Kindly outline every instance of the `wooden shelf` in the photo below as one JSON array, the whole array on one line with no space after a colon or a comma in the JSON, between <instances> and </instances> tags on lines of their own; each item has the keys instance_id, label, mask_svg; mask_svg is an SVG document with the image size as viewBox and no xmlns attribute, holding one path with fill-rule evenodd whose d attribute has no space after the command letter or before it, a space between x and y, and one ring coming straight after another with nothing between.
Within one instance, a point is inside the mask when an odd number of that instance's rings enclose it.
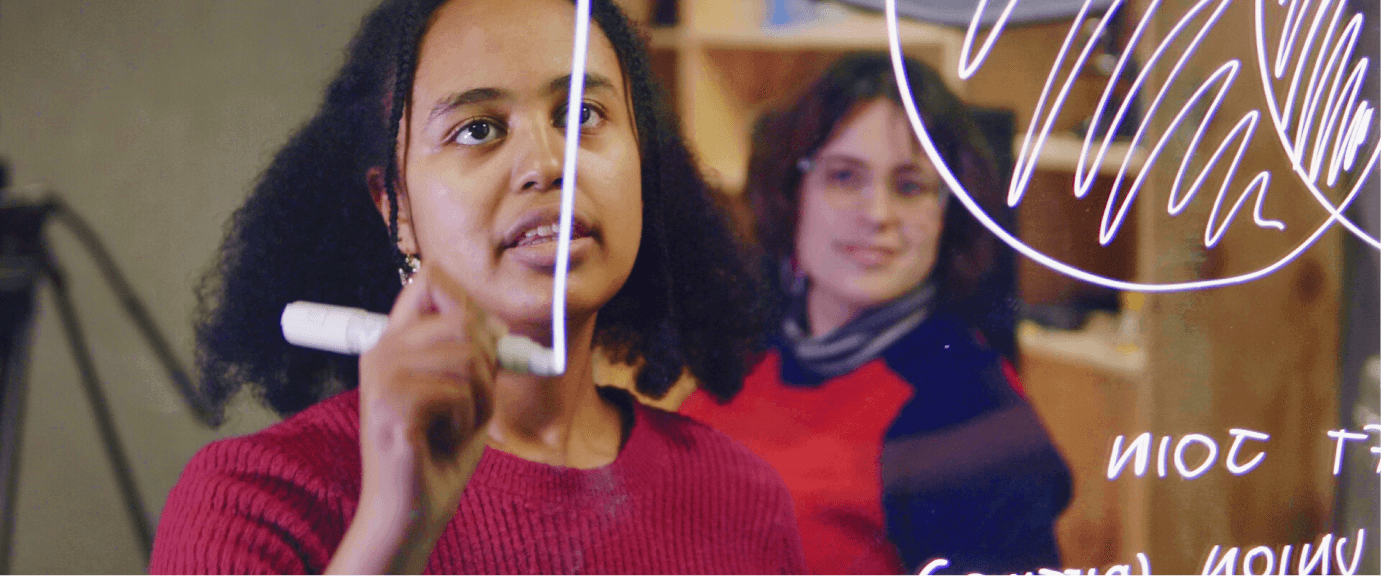
<instances>
[{"instance_id":1,"label":"wooden shelf","mask_svg":"<svg viewBox=\"0 0 1381 576\"><path fill-rule=\"evenodd\" d=\"M732 163L729 159L719 158L712 155L706 155L702 162L702 169L706 178L722 193L733 196L737 196L745 191L747 176L747 167L741 163Z\"/></svg>"},{"instance_id":2,"label":"wooden shelf","mask_svg":"<svg viewBox=\"0 0 1381 576\"><path fill-rule=\"evenodd\" d=\"M1076 137L1061 135L1052 135L1047 138L1038 159L1036 170L1043 171L1074 172L1078 165L1082 140ZM1132 157L1127 176L1134 177L1144 168L1145 154L1140 148L1134 150L1126 143L1114 143L1098 167L1098 173L1104 175L1115 175L1121 167L1123 161L1130 152ZM721 162L709 161L706 167L713 171L727 192L734 193L741 190L746 179L745 167L734 165L726 160ZM1019 154L1026 134L1018 134L1013 143L1013 154ZM1097 152L1095 148L1090 150L1090 158ZM712 154L706 154L706 160L711 160Z\"/></svg>"},{"instance_id":3,"label":"wooden shelf","mask_svg":"<svg viewBox=\"0 0 1381 576\"><path fill-rule=\"evenodd\" d=\"M886 50L888 46L885 20L878 16L856 13L841 17L826 18L803 25L779 28L763 27L730 27L693 31L695 41L704 48L723 49L781 51L818 50ZM899 35L901 44L908 47L927 46L948 47L962 42L962 34L950 28L902 20L899 24Z\"/></svg>"},{"instance_id":4,"label":"wooden shelf","mask_svg":"<svg viewBox=\"0 0 1381 576\"><path fill-rule=\"evenodd\" d=\"M1074 172L1078 168L1084 139L1069 135L1051 134L1045 141L1038 158L1037 170ZM1120 170L1124 160L1130 153L1132 157L1128 167L1128 176L1135 176L1143 169L1146 153L1140 148L1134 149L1126 143L1113 143L1109 148L1108 153L1097 166L1099 174L1114 175ZM1023 133L1017 135L1013 142L1013 155L1019 155L1027 134ZM1095 158L1098 148L1097 142L1090 146L1089 159Z\"/></svg>"},{"instance_id":5,"label":"wooden shelf","mask_svg":"<svg viewBox=\"0 0 1381 576\"><path fill-rule=\"evenodd\" d=\"M1076 331L1065 331L1044 328L1031 321L1023 321L1018 328L1018 339L1021 353L1027 356L1091 368L1117 378L1127 380L1136 380L1144 375L1147 363L1145 350L1136 345L1118 346L1115 341L1118 318L1105 313L1093 315L1083 329Z\"/></svg>"}]
</instances>

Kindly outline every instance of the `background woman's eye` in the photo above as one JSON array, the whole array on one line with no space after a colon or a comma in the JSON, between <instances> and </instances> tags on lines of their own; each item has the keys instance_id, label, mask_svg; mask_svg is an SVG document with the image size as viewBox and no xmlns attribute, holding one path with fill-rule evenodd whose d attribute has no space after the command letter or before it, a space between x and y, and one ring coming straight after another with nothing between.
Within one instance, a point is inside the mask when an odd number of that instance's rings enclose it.
<instances>
[{"instance_id":1,"label":"background woman's eye","mask_svg":"<svg viewBox=\"0 0 1381 576\"><path fill-rule=\"evenodd\" d=\"M898 183L897 188L899 194L906 197L924 196L938 192L938 185L934 185L915 181L903 180Z\"/></svg>"},{"instance_id":2,"label":"background woman's eye","mask_svg":"<svg viewBox=\"0 0 1381 576\"><path fill-rule=\"evenodd\" d=\"M480 120L472 122L461 127L454 139L458 143L464 145L477 145L486 143L499 136L499 131L498 127L487 121Z\"/></svg>"},{"instance_id":3,"label":"background woman's eye","mask_svg":"<svg viewBox=\"0 0 1381 576\"><path fill-rule=\"evenodd\" d=\"M850 169L836 169L828 173L828 178L830 182L842 185L853 185L858 178L857 171Z\"/></svg>"}]
</instances>

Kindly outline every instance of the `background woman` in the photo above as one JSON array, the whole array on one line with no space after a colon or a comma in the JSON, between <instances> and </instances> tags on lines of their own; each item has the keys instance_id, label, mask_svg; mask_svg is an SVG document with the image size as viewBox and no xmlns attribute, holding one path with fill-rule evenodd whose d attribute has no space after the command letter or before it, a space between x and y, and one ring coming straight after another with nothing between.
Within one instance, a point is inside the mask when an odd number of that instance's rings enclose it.
<instances>
[{"instance_id":1,"label":"background woman","mask_svg":"<svg viewBox=\"0 0 1381 576\"><path fill-rule=\"evenodd\" d=\"M946 571L1019 572L1060 565L1053 524L1070 499L1070 480L1066 466L1022 393L1010 364L986 344L986 334L1011 342L1010 292L1001 288L998 243L951 195L916 140L903 110L887 54L860 54L841 59L788 108L764 116L755 132L747 192L756 218L756 235L781 276L782 310L773 352L750 373L743 392L726 406L698 391L680 409L740 440L775 466L793 492L810 572L917 572L935 558L948 559ZM999 220L1007 219L988 146L966 109L928 66L908 59L906 72L920 113L943 158L969 192Z\"/></svg>"},{"instance_id":2,"label":"background woman","mask_svg":"<svg viewBox=\"0 0 1381 576\"><path fill-rule=\"evenodd\" d=\"M545 378L497 370L493 347L500 327L550 346L554 229L559 205L574 9L564 0L388 0L366 19L319 111L278 154L232 223L218 259L205 284L197 348L207 397L219 405L246 386L288 419L259 433L211 444L190 462L164 508L151 567L154 572L618 572L799 572L801 553L788 492L770 467L722 435L683 417L638 406L627 393L595 386L590 350L598 344L623 361L642 360L638 391L659 397L686 368L723 399L736 393L759 333L752 278L652 83L642 45L616 6L595 2L584 96L568 296L569 367L563 377ZM295 348L282 340L277 317L295 299L393 311L380 343L358 359Z\"/></svg>"}]
</instances>

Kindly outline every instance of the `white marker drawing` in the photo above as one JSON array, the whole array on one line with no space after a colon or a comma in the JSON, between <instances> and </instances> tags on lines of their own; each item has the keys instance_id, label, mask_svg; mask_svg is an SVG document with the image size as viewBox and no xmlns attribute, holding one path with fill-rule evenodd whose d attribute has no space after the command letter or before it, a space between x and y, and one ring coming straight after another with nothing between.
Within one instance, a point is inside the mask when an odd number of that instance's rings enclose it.
<instances>
[{"instance_id":1,"label":"white marker drawing","mask_svg":"<svg viewBox=\"0 0 1381 576\"><path fill-rule=\"evenodd\" d=\"M1341 171L1354 169L1358 150L1369 138L1376 115L1376 103L1356 100L1366 79L1369 58L1360 58L1348 73L1346 66L1359 40L1364 21L1362 14L1354 14L1336 37L1344 3L1339 0L1320 0L1297 59L1283 106L1278 103L1273 81L1284 77L1312 0L1278 0L1279 5L1289 4L1272 67L1267 62L1263 0L1255 0L1255 47L1268 111L1280 143L1292 162L1292 167L1321 206L1336 216L1343 208L1334 207L1317 187L1322 170L1326 168L1326 186L1335 186ZM1368 235L1347 218L1338 215L1337 220L1360 239L1380 250L1381 241ZM1323 20L1331 10L1332 14L1321 38L1319 34ZM1320 102L1325 103L1318 126L1314 125ZM1299 84L1306 72L1310 75L1306 84ZM1311 51L1317 50L1310 69ZM1292 124L1296 130L1293 135L1288 133ZM1295 106L1302 89L1304 95ZM1306 159L1306 150L1313 153Z\"/></svg>"},{"instance_id":2,"label":"white marker drawing","mask_svg":"<svg viewBox=\"0 0 1381 576\"><path fill-rule=\"evenodd\" d=\"M1381 159L1381 146L1375 146L1358 170L1358 150L1369 140L1377 116L1373 104L1356 100L1370 61L1361 58L1344 78L1344 71L1359 37L1363 17L1356 13L1337 35L1342 0L1322 0L1302 47L1283 117L1266 76L1261 0L1257 0L1257 51L1272 122L1296 173L1327 212L1329 217L1280 259L1255 271L1222 278L1166 283L1129 282L1090 273L1045 255L1008 232L985 214L939 155L918 113L902 65L895 0L886 0L885 9L889 47L904 109L921 145L955 195L982 224L1018 252L1051 269L1074 278L1116 289L1149 292L1185 291L1232 285L1254 280L1280 269L1313 245L1336 222L1380 250L1381 242L1366 235L1342 214L1361 191ZM1284 230L1286 225L1261 213L1273 176L1266 170L1251 176L1222 216L1224 202L1232 192L1239 165L1261 122L1261 111L1252 110L1239 117L1197 174L1190 174L1190 159L1195 157L1225 97L1241 74L1242 61L1230 58L1206 77L1175 113L1164 134L1150 146L1143 167L1122 190L1133 161L1130 154L1117 170L1099 228L1099 244L1106 245L1114 239L1154 162L1160 158L1176 129L1189 122L1193 111L1206 104L1171 186L1166 214L1177 217L1200 190L1209 174L1232 153L1205 227L1204 247L1215 247L1246 202L1255 195L1253 222L1260 228ZM1021 203L1039 155L1076 80L1106 30L1112 16L1126 1L1114 2L1072 60L1070 54L1091 7L1086 3L1074 18L1037 103L1032 122L1015 163L1007 200L1009 207ZM1194 32L1151 101L1130 143L1134 149L1148 139L1148 128L1193 55L1233 0L1201 0L1187 10L1154 49L1127 92L1136 93L1150 81L1150 71L1167 58L1172 43ZM1095 131L1086 134L1076 166L1074 195L1082 200L1089 192L1096 176L1088 167L1101 165L1112 143L1114 130L1130 112L1131 96L1121 102L1093 157L1089 158ZM961 78L970 78L981 66L1000 35L1017 0L1010 0L974 56L974 37L987 0L979 0L957 64ZM1284 71L1311 0L1277 0L1291 3L1276 62L1277 77ZM1339 204L1335 205L1317 188L1320 176L1333 187L1341 171L1351 170L1358 176ZM1139 43L1163 2L1152 0L1128 43ZM1112 81L1103 93L1091 125L1097 127L1113 93ZM1120 78L1129 65L1132 51L1128 49L1119 59L1111 78ZM1316 41L1322 43L1305 84L1299 84ZM1333 18L1321 37L1317 36L1328 7L1333 7ZM1299 90L1301 115L1290 123ZM1294 125L1296 135L1287 138L1286 128ZM1059 73L1069 60L1070 69L1062 78ZM1202 18L1196 32L1192 24Z\"/></svg>"},{"instance_id":3,"label":"white marker drawing","mask_svg":"<svg viewBox=\"0 0 1381 576\"><path fill-rule=\"evenodd\" d=\"M979 51L978 55L971 59L968 57L972 50L972 44L983 15L989 0L979 0L969 27L964 38L959 59L958 72L961 79L967 80L978 70L1004 29L1013 10L1019 0L1009 0L1005 8L994 23L990 32Z\"/></svg>"},{"instance_id":4,"label":"white marker drawing","mask_svg":"<svg viewBox=\"0 0 1381 576\"><path fill-rule=\"evenodd\" d=\"M569 265L569 253L580 130L589 30L590 0L578 0L576 4L576 21L572 55L572 67L565 120L566 134L564 153L557 253L553 282L552 323L553 330L552 341L553 367L556 374L563 374L566 368L567 354L565 319L566 288Z\"/></svg>"}]
</instances>

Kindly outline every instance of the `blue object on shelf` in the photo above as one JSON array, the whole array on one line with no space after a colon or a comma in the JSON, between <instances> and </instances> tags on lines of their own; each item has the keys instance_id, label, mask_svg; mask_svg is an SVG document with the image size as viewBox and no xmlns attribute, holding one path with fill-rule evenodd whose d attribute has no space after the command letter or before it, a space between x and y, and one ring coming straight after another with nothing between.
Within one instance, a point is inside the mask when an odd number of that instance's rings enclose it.
<instances>
[{"instance_id":1,"label":"blue object on shelf","mask_svg":"<svg viewBox=\"0 0 1381 576\"><path fill-rule=\"evenodd\" d=\"M974 0L897 0L897 15L904 17L945 25L960 27L969 26L978 3ZM1085 4L1086 0L1018 0L1009 20L1010 25L1032 24L1073 18ZM1008 4L1007 0L989 0L980 21L983 26L991 25L1001 14ZM838 0L843 3L876 11L884 10L886 0ZM1113 4L1114 0L1088 0L1091 13L1101 13Z\"/></svg>"},{"instance_id":2,"label":"blue object on shelf","mask_svg":"<svg viewBox=\"0 0 1381 576\"><path fill-rule=\"evenodd\" d=\"M814 20L816 16L815 7L813 0L766 0L766 16L765 25L769 27L786 27L800 24Z\"/></svg>"}]
</instances>

